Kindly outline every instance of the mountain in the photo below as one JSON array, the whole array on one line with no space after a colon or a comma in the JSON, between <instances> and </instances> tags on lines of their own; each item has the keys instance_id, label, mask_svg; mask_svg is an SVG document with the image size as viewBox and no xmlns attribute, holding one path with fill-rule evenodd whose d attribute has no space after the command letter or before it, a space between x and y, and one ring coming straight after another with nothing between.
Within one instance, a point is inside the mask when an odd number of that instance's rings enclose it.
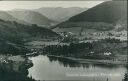
<instances>
[{"instance_id":1,"label":"mountain","mask_svg":"<svg viewBox=\"0 0 128 81\"><path fill-rule=\"evenodd\" d=\"M9 21L14 21L18 20L6 12L4 11L0 11L0 19L2 19L7 21L11 20Z\"/></svg>"},{"instance_id":2,"label":"mountain","mask_svg":"<svg viewBox=\"0 0 128 81\"><path fill-rule=\"evenodd\" d=\"M0 19L7 21L16 21L23 24L29 24L24 21L20 20L19 20L6 12L7 11L0 11Z\"/></svg>"},{"instance_id":3,"label":"mountain","mask_svg":"<svg viewBox=\"0 0 128 81\"><path fill-rule=\"evenodd\" d=\"M86 33L90 33L106 31L112 30L116 28L121 25L121 28L126 29L127 29L127 2L125 1L107 1L105 2L104 2L91 8L86 11L72 17L68 20L59 24L55 26L53 30L57 32L62 32L66 31L69 32L78 33L78 34L82 32Z\"/></svg>"},{"instance_id":4,"label":"mountain","mask_svg":"<svg viewBox=\"0 0 128 81\"><path fill-rule=\"evenodd\" d=\"M11 21L5 21L0 19L0 53L13 53L17 52L19 53L23 53L23 52L22 48L23 49L27 50L24 47L24 43L35 40L48 39L57 38L58 36L59 35L54 32L48 29L40 27L36 25L30 25L32 26L28 25L20 24L14 21L13 22Z\"/></svg>"},{"instance_id":5,"label":"mountain","mask_svg":"<svg viewBox=\"0 0 128 81\"><path fill-rule=\"evenodd\" d=\"M118 21L118 20L122 18L126 18L127 16L127 2L123 1L107 1L109 2L105 2L90 9L82 13L70 18L69 21L74 22L84 21L91 22L99 22L114 23Z\"/></svg>"},{"instance_id":6,"label":"mountain","mask_svg":"<svg viewBox=\"0 0 128 81\"><path fill-rule=\"evenodd\" d=\"M49 19L43 15L37 12L29 10L11 10L13 11L8 11L9 14L16 18L20 20L22 20L28 23L32 24L36 24L42 26L49 26L53 24L55 22Z\"/></svg>"},{"instance_id":7,"label":"mountain","mask_svg":"<svg viewBox=\"0 0 128 81\"><path fill-rule=\"evenodd\" d=\"M43 7L41 8L34 10L38 12L39 12L44 15L50 19L55 21L60 22L64 21L73 16L87 10L87 8L73 7L66 8L58 7Z\"/></svg>"}]
</instances>

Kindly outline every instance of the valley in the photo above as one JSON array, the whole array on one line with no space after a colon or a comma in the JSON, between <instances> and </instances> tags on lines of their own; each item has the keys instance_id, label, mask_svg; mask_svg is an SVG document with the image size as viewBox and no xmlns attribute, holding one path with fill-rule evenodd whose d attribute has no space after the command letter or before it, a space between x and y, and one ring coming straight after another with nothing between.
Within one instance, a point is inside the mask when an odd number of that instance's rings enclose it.
<instances>
[{"instance_id":1,"label":"valley","mask_svg":"<svg viewBox=\"0 0 128 81\"><path fill-rule=\"evenodd\" d=\"M95 78L93 76L85 76L83 77L79 75L78 78L69 76L69 74L73 74L74 72L78 73L79 72L85 72L86 75L89 73L95 73L100 74L105 72L106 76L97 76L95 81L127 81L124 77L126 73L127 69L127 47L128 49L127 42L128 42L127 37L127 9L126 7L127 5L125 1L106 1L102 3L95 6L91 8L71 7L67 8L59 7L43 7L36 9L17 9L4 11L0 11L0 75L3 81L8 81L9 79L14 80L36 81L45 80L72 80L76 79L76 80L80 79L81 80L94 81ZM119 76L112 76L106 75L109 74L113 74L113 73L121 75ZM17 80L14 76L18 76ZM51 73L53 71L55 75Z\"/></svg>"}]
</instances>

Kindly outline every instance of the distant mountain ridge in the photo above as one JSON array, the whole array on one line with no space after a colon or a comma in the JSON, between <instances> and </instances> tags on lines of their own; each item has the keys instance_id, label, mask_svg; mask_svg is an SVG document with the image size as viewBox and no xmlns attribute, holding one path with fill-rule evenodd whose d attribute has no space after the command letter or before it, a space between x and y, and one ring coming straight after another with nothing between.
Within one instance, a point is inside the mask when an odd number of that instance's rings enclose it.
<instances>
[{"instance_id":1,"label":"distant mountain ridge","mask_svg":"<svg viewBox=\"0 0 128 81\"><path fill-rule=\"evenodd\" d=\"M28 23L22 20L20 20L14 17L5 11L0 11L0 19L7 21L16 21L23 24L28 24Z\"/></svg>"},{"instance_id":2,"label":"distant mountain ridge","mask_svg":"<svg viewBox=\"0 0 128 81\"><path fill-rule=\"evenodd\" d=\"M30 10L11 10L13 11L8 11L9 14L16 18L20 20L22 20L31 24L36 24L42 26L48 26L53 25L51 24L55 22L49 19L43 15L37 12Z\"/></svg>"},{"instance_id":3,"label":"distant mountain ridge","mask_svg":"<svg viewBox=\"0 0 128 81\"><path fill-rule=\"evenodd\" d=\"M11 21L15 21L18 20L6 12L4 11L0 11L0 18L7 21L9 20Z\"/></svg>"},{"instance_id":4,"label":"distant mountain ridge","mask_svg":"<svg viewBox=\"0 0 128 81\"><path fill-rule=\"evenodd\" d=\"M6 11L1 11L0 14L1 19L6 20L12 21L16 21L20 23L29 25L34 24L36 24L43 27L50 28L48 27L53 26L63 21L67 20L71 17L84 11L88 9L86 8L72 7L68 8L56 7L52 8L54 7L42 7L44 8L35 9L29 10L31 9L17 9Z\"/></svg>"},{"instance_id":5,"label":"distant mountain ridge","mask_svg":"<svg viewBox=\"0 0 128 81\"><path fill-rule=\"evenodd\" d=\"M55 20L53 21L61 22L67 20L71 17L82 12L87 10L89 8L72 7L67 8L59 7L43 7L35 10L35 11L39 12L44 15L50 19Z\"/></svg>"}]
</instances>

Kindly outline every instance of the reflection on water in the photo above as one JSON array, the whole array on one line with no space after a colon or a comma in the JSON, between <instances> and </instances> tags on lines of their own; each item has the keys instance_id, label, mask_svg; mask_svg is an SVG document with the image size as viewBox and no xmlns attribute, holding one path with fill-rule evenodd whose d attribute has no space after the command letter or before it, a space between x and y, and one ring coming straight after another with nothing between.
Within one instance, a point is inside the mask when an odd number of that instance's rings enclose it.
<instances>
[{"instance_id":1,"label":"reflection on water","mask_svg":"<svg viewBox=\"0 0 128 81\"><path fill-rule=\"evenodd\" d=\"M82 64L66 59L53 57L49 57L41 55L40 56L34 57L29 58L33 61L34 66L28 69L29 73L29 75L28 76L33 78L37 80L77 80L94 81L122 81L124 79L124 75L127 69L123 66L117 66L113 65L109 66L101 65L97 65L86 63L88 64Z\"/></svg>"},{"instance_id":2,"label":"reflection on water","mask_svg":"<svg viewBox=\"0 0 128 81\"><path fill-rule=\"evenodd\" d=\"M56 57L52 57L48 56L50 62L57 62L55 61L59 62L59 64L64 66L65 67L72 67L70 68L77 67L81 67L86 68L93 67L97 66L95 67L100 67L110 69L120 67L117 65L108 65L98 64L86 63L87 64L83 63L79 63L75 61L69 59L63 58L59 57L61 58Z\"/></svg>"}]
</instances>

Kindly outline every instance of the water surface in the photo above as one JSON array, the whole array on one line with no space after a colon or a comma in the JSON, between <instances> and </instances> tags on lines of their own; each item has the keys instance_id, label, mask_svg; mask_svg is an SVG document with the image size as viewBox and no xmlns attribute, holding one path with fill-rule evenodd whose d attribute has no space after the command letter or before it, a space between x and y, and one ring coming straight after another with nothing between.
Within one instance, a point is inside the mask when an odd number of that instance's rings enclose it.
<instances>
[{"instance_id":1,"label":"water surface","mask_svg":"<svg viewBox=\"0 0 128 81\"><path fill-rule=\"evenodd\" d=\"M122 81L122 80L124 77L125 71L126 73L126 68L122 66L113 66L115 65L109 66L102 65L86 64L82 64L76 63L70 60L59 58L43 56L44 55L40 55L35 57L31 57L28 59L31 59L34 65L34 66L28 69L29 72L28 76L31 77L36 80L76 80L80 81L78 80L91 81Z\"/></svg>"}]
</instances>

